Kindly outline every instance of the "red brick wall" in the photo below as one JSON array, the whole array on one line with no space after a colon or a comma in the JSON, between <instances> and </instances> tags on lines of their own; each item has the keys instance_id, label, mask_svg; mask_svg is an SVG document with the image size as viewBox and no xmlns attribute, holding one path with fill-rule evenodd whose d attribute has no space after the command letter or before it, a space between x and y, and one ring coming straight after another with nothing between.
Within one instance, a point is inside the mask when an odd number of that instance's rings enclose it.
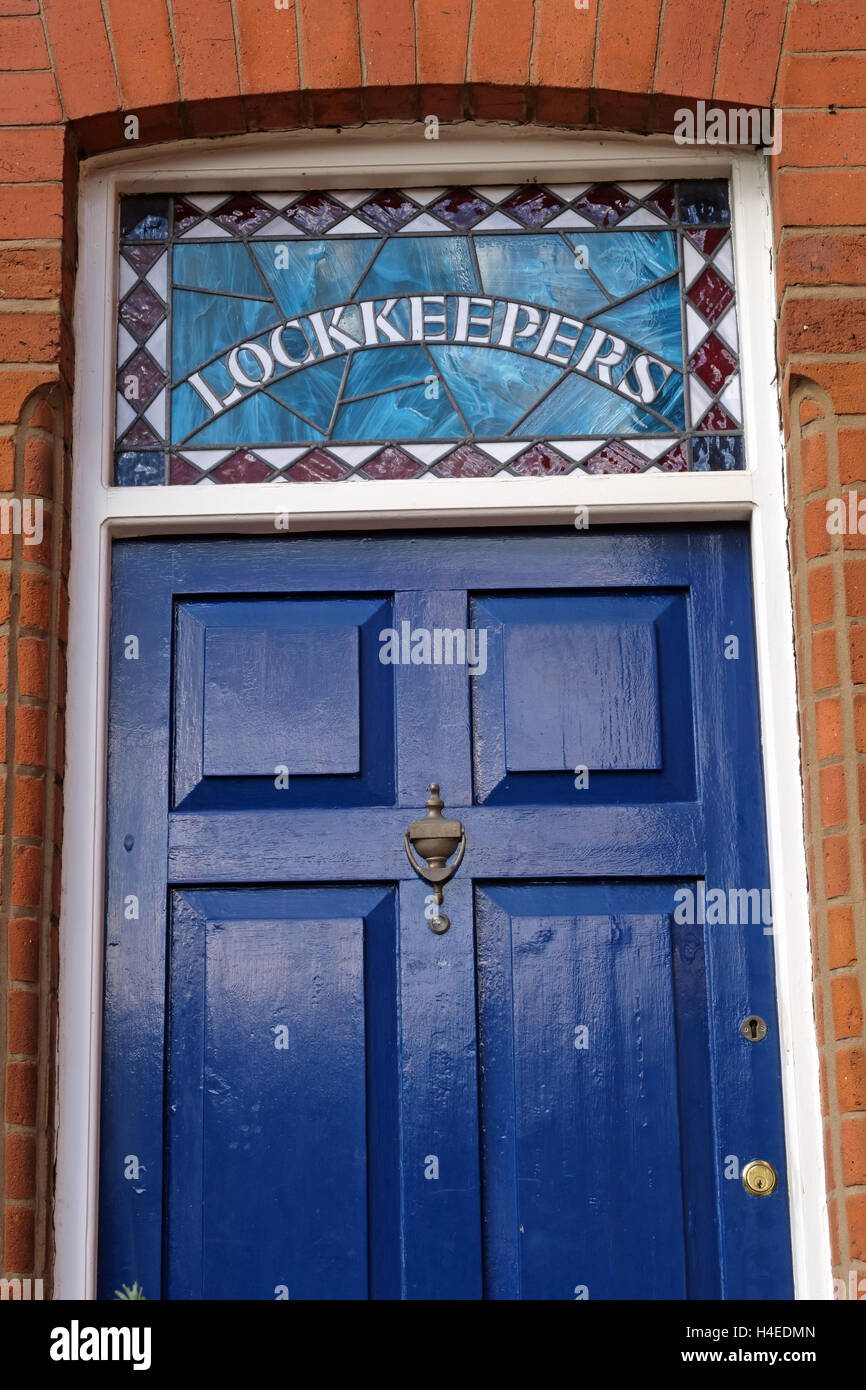
<instances>
[{"instance_id":1,"label":"red brick wall","mask_svg":"<svg viewBox=\"0 0 866 1390\"><path fill-rule=\"evenodd\" d=\"M4 1076L5 1149L0 1164L6 1207L0 1266L11 1273L44 1275L50 1267L51 1116L60 750L64 655L65 541L76 172L81 157L123 147L123 115L138 116L141 143L251 131L437 115L441 121L492 118L646 132L672 130L675 110L687 99L784 108L783 149L773 163L780 376L789 461L791 535L814 947L821 1047L836 1272L866 1271L866 1046L861 1003L866 974L862 829L866 818L866 560L862 538L827 535L826 498L866 482L866 0L621 0L588 0L586 11L562 0L332 0L324 23L321 0L150 0L0 0L0 489L44 496L52 530L36 555L15 536L0 557L0 665L7 704L0 972L9 983L0 1044L10 1058Z\"/></svg>"}]
</instances>

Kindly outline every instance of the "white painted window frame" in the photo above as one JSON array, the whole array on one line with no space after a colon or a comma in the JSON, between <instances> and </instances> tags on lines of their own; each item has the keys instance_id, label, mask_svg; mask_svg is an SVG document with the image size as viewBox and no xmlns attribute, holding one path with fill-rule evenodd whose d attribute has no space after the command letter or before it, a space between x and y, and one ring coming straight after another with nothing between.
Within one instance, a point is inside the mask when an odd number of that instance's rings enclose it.
<instances>
[{"instance_id":1,"label":"white painted window frame","mask_svg":"<svg viewBox=\"0 0 866 1390\"><path fill-rule=\"evenodd\" d=\"M750 520L776 962L795 1286L798 1299L833 1297L826 1206L796 712L794 652L784 505L784 470L775 369L771 223L765 162L753 151L678 146L668 137L597 136L491 123L440 128L439 140L424 139L424 127L383 124L356 129L198 141L96 158L83 165L80 189L80 261L76 294L76 368L66 789L61 920L56 1297L95 1297L103 941L105 789L111 541L115 536L273 531L275 513L290 508L292 531L572 522L576 505L588 506L591 523ZM747 470L733 473L478 479L126 488L112 487L118 198L121 193L367 187L643 179L650 177L730 177L732 193Z\"/></svg>"}]
</instances>

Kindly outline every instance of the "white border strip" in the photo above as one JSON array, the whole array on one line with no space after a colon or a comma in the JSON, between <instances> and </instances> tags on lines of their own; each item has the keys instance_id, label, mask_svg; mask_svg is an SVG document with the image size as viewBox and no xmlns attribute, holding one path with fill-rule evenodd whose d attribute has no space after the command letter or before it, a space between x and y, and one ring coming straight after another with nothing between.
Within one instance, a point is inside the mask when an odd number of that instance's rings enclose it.
<instances>
[{"instance_id":1,"label":"white border strip","mask_svg":"<svg viewBox=\"0 0 866 1390\"><path fill-rule=\"evenodd\" d=\"M811 960L783 488L783 455L777 415L770 218L764 164L753 154L678 147L668 138L598 137L494 125L442 126L440 141L425 141L421 125L195 142L91 160L82 169L79 225L81 257L77 284L71 599L61 942L56 1239L56 1297L95 1297L102 984L102 951L110 545L113 535L269 531L289 507L292 531L567 522L583 504L596 522L709 521L753 517L753 567L771 877L777 927L775 941L796 1296L832 1299L832 1272L826 1212L816 1037L811 1002ZM748 471L739 473L453 480L118 489L112 487L117 196L122 192L453 184L646 178L649 166L658 178L731 176Z\"/></svg>"}]
</instances>

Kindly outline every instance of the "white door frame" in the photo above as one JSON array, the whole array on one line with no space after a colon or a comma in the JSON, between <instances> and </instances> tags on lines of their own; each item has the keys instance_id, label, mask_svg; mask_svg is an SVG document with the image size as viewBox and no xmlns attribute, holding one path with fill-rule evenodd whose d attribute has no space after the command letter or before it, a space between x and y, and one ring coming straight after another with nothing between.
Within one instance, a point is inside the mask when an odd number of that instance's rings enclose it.
<instances>
[{"instance_id":1,"label":"white door frame","mask_svg":"<svg viewBox=\"0 0 866 1390\"><path fill-rule=\"evenodd\" d=\"M269 531L290 506L292 531L572 522L576 506L588 506L591 523L750 519L780 1038L796 1298L833 1297L825 1189L798 741L793 633L784 505L784 462L779 423L774 348L775 302L772 278L772 232L765 162L753 152L676 146L668 136L639 139L484 123L441 127L439 140L424 139L424 126L377 125L354 129L198 141L94 159L83 164L80 188L71 582L61 931L56 1246L56 1298L95 1297L99 1124L110 549L113 536ZM123 488L112 487L117 203L119 193L377 187L644 179L651 177L727 177L731 179L747 471L731 473L476 479Z\"/></svg>"}]
</instances>

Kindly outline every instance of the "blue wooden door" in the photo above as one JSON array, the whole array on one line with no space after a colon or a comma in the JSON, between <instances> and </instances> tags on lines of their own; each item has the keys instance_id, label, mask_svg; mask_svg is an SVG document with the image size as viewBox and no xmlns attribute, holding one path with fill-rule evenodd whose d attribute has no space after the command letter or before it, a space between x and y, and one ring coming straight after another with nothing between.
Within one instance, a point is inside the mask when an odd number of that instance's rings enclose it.
<instances>
[{"instance_id":1,"label":"blue wooden door","mask_svg":"<svg viewBox=\"0 0 866 1390\"><path fill-rule=\"evenodd\" d=\"M793 1296L747 531L731 526L315 538L124 541L115 545L112 623L100 1251L101 1295L137 1280L149 1299L760 1299ZM467 833L465 859L444 892L447 934L429 930L429 888L406 861L403 831L421 814L432 780ZM740 1175L757 1158L775 1167L779 1187L769 1196L750 1196ZM742 1035L748 1017L767 1023L763 1040Z\"/></svg>"}]
</instances>

